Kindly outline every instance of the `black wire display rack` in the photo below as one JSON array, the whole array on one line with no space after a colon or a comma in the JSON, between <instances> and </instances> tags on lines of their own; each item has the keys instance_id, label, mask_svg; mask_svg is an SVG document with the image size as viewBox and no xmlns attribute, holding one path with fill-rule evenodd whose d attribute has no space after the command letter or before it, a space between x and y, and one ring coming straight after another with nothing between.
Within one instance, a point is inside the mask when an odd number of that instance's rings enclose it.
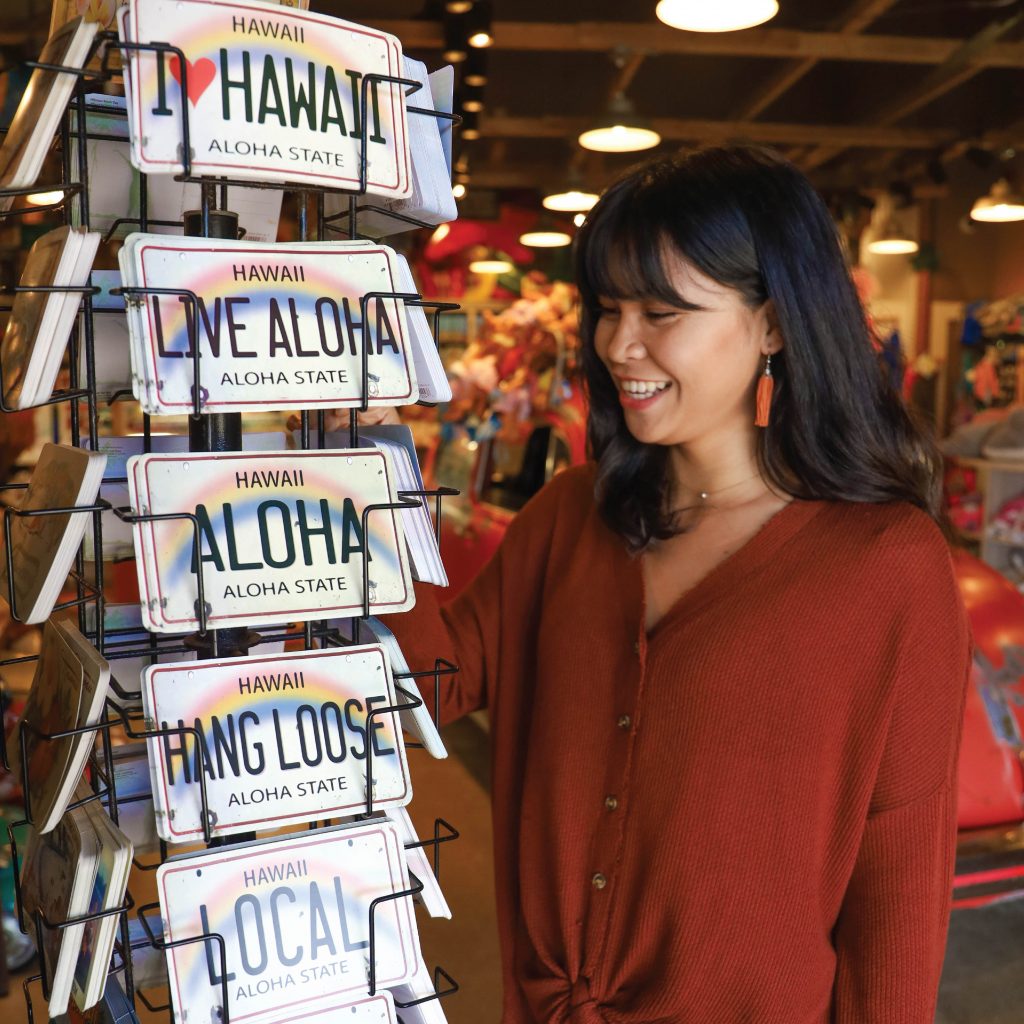
<instances>
[{"instance_id":1,"label":"black wire display rack","mask_svg":"<svg viewBox=\"0 0 1024 1024\"><path fill-rule=\"evenodd\" d=\"M19 833L34 822L25 752L29 734L42 743L93 733L97 738L89 757L92 796L69 805L68 810L99 799L116 825L124 805L147 797L118 795L111 731L134 741L176 736L200 744L201 730L195 726L158 727L142 714L140 690L117 677L118 661L143 658L155 665L168 656L191 652L201 659L248 651L268 643L301 642L304 650L353 644L325 621L304 621L262 632L209 629L202 559L197 559L197 633L191 637L153 635L140 639L143 628L107 629L104 613L103 515L108 512L130 525L169 519L191 520L197 553L202 550L198 521L193 513L143 514L101 499L87 506L23 510L3 497L27 484L0 486L9 602L14 620L23 621L15 596L11 524L17 516L90 515L93 558L87 567L84 546L79 548L70 578L73 596L55 605L55 610L76 609L79 629L112 666L110 693L98 724L45 734L26 722L17 730L25 807L24 818L7 826L18 922L42 950L45 930L60 930L108 917L120 918L104 1001L117 1000L118 1007L107 1006L111 1020L137 1020L136 1005L174 1017L170 999L155 1004L134 982L128 914L134 910L150 947L166 951L199 942L214 950L220 964L222 1023L229 1024L226 940L216 931L167 942L153 916L160 904L137 905L129 891L121 907L60 921L49 921L38 911L25 914L20 883ZM361 81L359 184L353 189L193 176L188 103L182 105L180 124L182 171L174 180L200 185L199 236L218 237L218 221L229 209L230 188L269 189L298 193L298 240L324 240L328 232L358 239L358 215L364 210L397 219L407 228L432 226L378 205L359 203L367 191L368 104L371 90L385 84L402 87L407 98L422 87L415 79L369 73ZM111 66L112 53L146 52L179 60L181 96L187 96L188 63L180 49L166 42L124 42L111 31L97 34L89 59L99 58L98 71L25 61L20 66L74 76L77 80L57 137L62 180L0 192L0 199L60 190L62 199L46 207L16 208L0 215L14 217L43 210L60 210L64 223L90 229L88 142L124 139L89 130L88 113L119 116L112 108L90 105L87 96L122 74ZM84 287L17 287L16 291L81 292L80 310L68 344L68 383L32 408L67 405L71 444L94 446L100 436L95 351L93 298L100 292L90 277ZM227 452L241 449L241 414L207 414L203 409L197 315L188 325L193 378L189 450ZM438 657L432 669L394 673L396 702L369 712L368 721L394 715L423 706L416 681L433 679L435 725L439 724L442 678L452 682L458 667ZM432 490L399 491L395 502L367 506L362 513L364 536L371 513L433 507L434 530L439 543L442 499L459 492L441 486ZM457 304L425 300L413 292L375 292L361 296L358 328L367 322L369 302L392 299L431 312L435 345L442 313L459 308ZM376 993L376 911L384 903L416 896L424 887L413 875L409 888L377 897L368 907L369 996ZM120 228L184 227L181 222L149 219L148 176L139 171L139 216L116 218L103 239L108 242ZM300 411L300 449L325 448L325 411ZM431 836L406 847L431 849L434 874L440 877L440 848L460 835L454 826L438 816ZM199 296L184 289L116 288L127 305L144 304L159 295L177 295L195 311ZM199 771L192 783L198 782L203 839L208 845L233 841L215 835L215 816L209 805L205 771ZM459 984L441 967L434 968L432 993L397 1005L398 1011L456 993ZM360 408L350 410L348 431L352 448L359 445L358 412L369 407L368 346L362 344ZM34 1024L32 988L37 982L48 1002L52 983L41 957L41 971L23 980L28 1022ZM373 744L367 744L364 817L373 815ZM169 848L161 839L157 860L132 859L135 871L151 872L167 859ZM407 104L407 113L460 123L459 116ZM324 215L327 194L348 197L348 209L330 217ZM364 557L362 621L370 616L369 563ZM143 452L152 450L151 418L143 413ZM11 765L6 737L0 731L0 762L9 772ZM0 660L0 667L36 661L38 654ZM17 411L4 401L5 387L0 371L0 412ZM311 225L308 210L310 196L315 196L316 221ZM108 404L131 398L130 392L116 392ZM311 415L316 415L316 444L311 439ZM105 484L127 482L104 477ZM54 441L60 436L54 416ZM0 708L7 703L0 689Z\"/></svg>"}]
</instances>

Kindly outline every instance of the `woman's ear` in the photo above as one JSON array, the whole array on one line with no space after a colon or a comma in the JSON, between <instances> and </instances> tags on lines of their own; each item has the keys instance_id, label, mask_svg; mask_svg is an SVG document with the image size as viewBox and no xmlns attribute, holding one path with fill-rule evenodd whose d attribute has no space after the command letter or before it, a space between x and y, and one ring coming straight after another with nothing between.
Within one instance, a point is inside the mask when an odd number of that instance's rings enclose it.
<instances>
[{"instance_id":1,"label":"woman's ear","mask_svg":"<svg viewBox=\"0 0 1024 1024\"><path fill-rule=\"evenodd\" d=\"M762 350L764 355L774 355L783 349L785 343L781 332L775 307L773 301L768 298L761 308L760 313L763 319L764 336L762 344Z\"/></svg>"}]
</instances>

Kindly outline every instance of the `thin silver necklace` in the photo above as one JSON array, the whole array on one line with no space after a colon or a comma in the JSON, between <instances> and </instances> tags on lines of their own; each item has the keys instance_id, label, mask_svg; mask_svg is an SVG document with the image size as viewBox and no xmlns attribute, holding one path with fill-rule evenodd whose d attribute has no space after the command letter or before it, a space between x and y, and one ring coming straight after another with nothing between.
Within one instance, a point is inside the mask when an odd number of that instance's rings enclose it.
<instances>
[{"instance_id":1,"label":"thin silver necklace","mask_svg":"<svg viewBox=\"0 0 1024 1024\"><path fill-rule=\"evenodd\" d=\"M713 491L703 491L699 492L699 496L702 502L706 502L708 498L725 493L753 480L761 477L761 473L757 473L726 487L720 488Z\"/></svg>"}]
</instances>

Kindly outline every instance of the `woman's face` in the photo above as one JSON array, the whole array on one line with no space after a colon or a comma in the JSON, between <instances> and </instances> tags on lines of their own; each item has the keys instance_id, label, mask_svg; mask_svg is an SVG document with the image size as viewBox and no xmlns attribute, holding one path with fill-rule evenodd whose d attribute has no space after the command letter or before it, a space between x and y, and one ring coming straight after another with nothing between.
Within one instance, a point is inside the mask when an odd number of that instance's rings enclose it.
<instances>
[{"instance_id":1,"label":"woman's face","mask_svg":"<svg viewBox=\"0 0 1024 1024\"><path fill-rule=\"evenodd\" d=\"M657 299L616 299L600 296L600 313L595 332L595 348L616 386L628 429L642 444L689 445L713 438L724 442L732 432L754 433L756 381L764 366L764 354L779 350L778 331L770 331L769 304L752 311L738 292L715 282L679 256L666 256L666 272L676 292L697 309L681 309Z\"/></svg>"}]
</instances>

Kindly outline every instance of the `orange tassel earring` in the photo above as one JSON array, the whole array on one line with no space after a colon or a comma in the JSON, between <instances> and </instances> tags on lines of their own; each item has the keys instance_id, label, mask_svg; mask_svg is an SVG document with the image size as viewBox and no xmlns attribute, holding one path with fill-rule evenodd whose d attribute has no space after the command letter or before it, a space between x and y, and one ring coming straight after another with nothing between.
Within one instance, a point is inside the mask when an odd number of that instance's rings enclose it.
<instances>
[{"instance_id":1,"label":"orange tassel earring","mask_svg":"<svg viewBox=\"0 0 1024 1024\"><path fill-rule=\"evenodd\" d=\"M763 428L769 426L772 397L774 388L774 380L771 370L771 355L766 357L765 370L758 383L756 399L756 426Z\"/></svg>"}]
</instances>

